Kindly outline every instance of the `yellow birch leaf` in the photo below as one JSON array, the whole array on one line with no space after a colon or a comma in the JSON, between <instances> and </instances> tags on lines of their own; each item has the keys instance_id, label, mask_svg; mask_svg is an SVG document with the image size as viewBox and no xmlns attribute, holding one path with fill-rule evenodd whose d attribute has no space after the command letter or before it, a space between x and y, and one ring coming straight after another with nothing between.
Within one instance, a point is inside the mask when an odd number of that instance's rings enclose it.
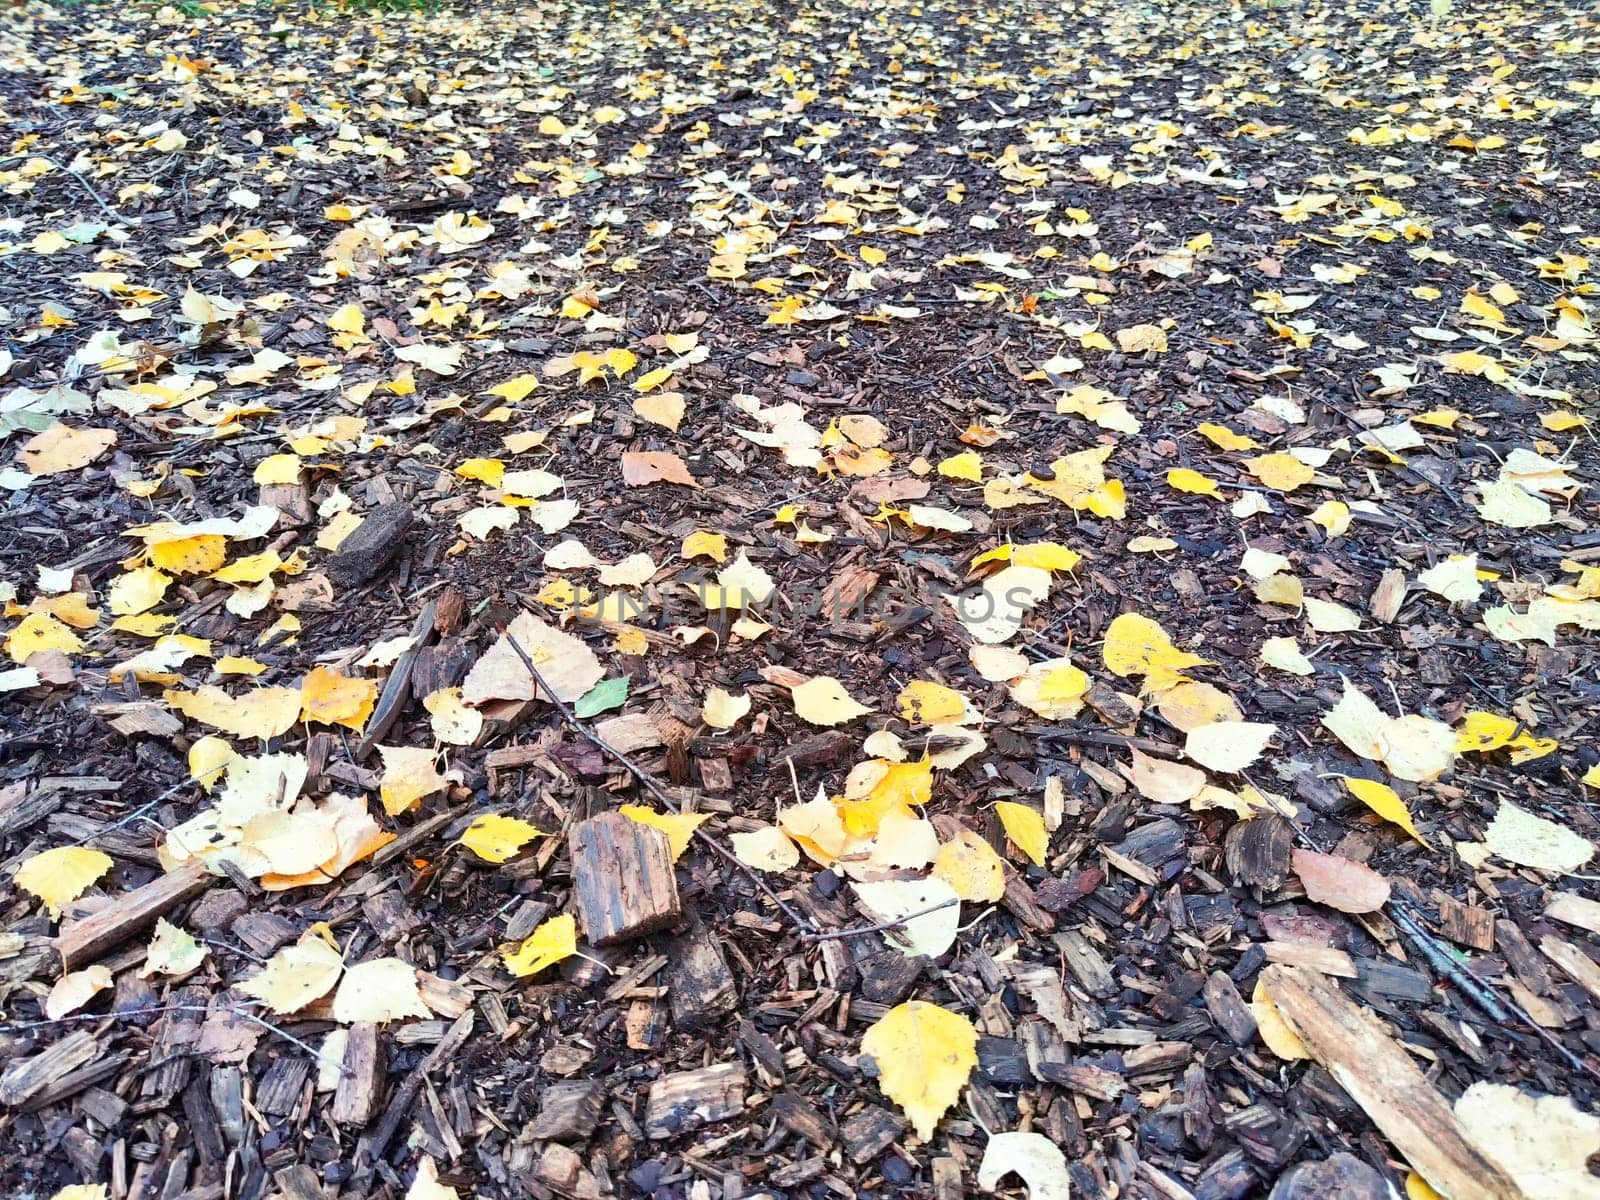
<instances>
[{"instance_id":1,"label":"yellow birch leaf","mask_svg":"<svg viewBox=\"0 0 1600 1200\"><path fill-rule=\"evenodd\" d=\"M577 953L575 919L570 913L558 915L544 922L515 949L503 948L501 952L504 963L510 973L518 977L530 976Z\"/></svg>"},{"instance_id":2,"label":"yellow birch leaf","mask_svg":"<svg viewBox=\"0 0 1600 1200\"><path fill-rule=\"evenodd\" d=\"M496 488L500 486L505 474L505 463L497 458L480 458L467 459L455 468L455 474L460 477L484 483L489 487Z\"/></svg>"},{"instance_id":3,"label":"yellow birch leaf","mask_svg":"<svg viewBox=\"0 0 1600 1200\"><path fill-rule=\"evenodd\" d=\"M934 858L931 874L945 881L962 900L977 903L995 903L1004 895L1004 863L988 842L970 830L962 829L952 839L940 847Z\"/></svg>"},{"instance_id":4,"label":"yellow birch leaf","mask_svg":"<svg viewBox=\"0 0 1600 1200\"><path fill-rule=\"evenodd\" d=\"M342 725L358 731L363 727L376 702L378 691L376 681L364 678L347 676L318 665L306 674L301 685L302 716L306 721Z\"/></svg>"},{"instance_id":5,"label":"yellow birch leaf","mask_svg":"<svg viewBox=\"0 0 1600 1200\"><path fill-rule=\"evenodd\" d=\"M499 864L508 861L517 854L526 843L539 836L545 836L544 832L520 819L497 814L486 814L475 819L462 834L460 842L480 858L488 862Z\"/></svg>"},{"instance_id":6,"label":"yellow birch leaf","mask_svg":"<svg viewBox=\"0 0 1600 1200\"><path fill-rule=\"evenodd\" d=\"M302 462L299 454L281 453L268 456L259 461L253 471L253 481L259 485L292 485L299 482L302 468Z\"/></svg>"},{"instance_id":7,"label":"yellow birch leaf","mask_svg":"<svg viewBox=\"0 0 1600 1200\"><path fill-rule=\"evenodd\" d=\"M1312 481L1315 474L1314 470L1290 454L1274 453L1247 460L1245 466L1266 486L1285 492L1292 491Z\"/></svg>"},{"instance_id":8,"label":"yellow birch leaf","mask_svg":"<svg viewBox=\"0 0 1600 1200\"><path fill-rule=\"evenodd\" d=\"M403 747L377 746L385 769L380 785L380 799L389 816L398 815L416 806L421 800L444 790L450 781L437 770L434 752L426 747Z\"/></svg>"},{"instance_id":9,"label":"yellow birch leaf","mask_svg":"<svg viewBox=\"0 0 1600 1200\"><path fill-rule=\"evenodd\" d=\"M982 459L976 452L967 451L941 461L937 468L939 474L944 477L965 480L973 482L981 482L982 474Z\"/></svg>"},{"instance_id":10,"label":"yellow birch leaf","mask_svg":"<svg viewBox=\"0 0 1600 1200\"><path fill-rule=\"evenodd\" d=\"M731 834L730 841L734 853L744 865L763 872L778 873L794 868L799 862L799 852L794 842L778 826L766 826L756 830Z\"/></svg>"},{"instance_id":11,"label":"yellow birch leaf","mask_svg":"<svg viewBox=\"0 0 1600 1200\"><path fill-rule=\"evenodd\" d=\"M1380 782L1342 775L1343 781L1351 793L1361 800L1378 816L1401 827L1421 844L1431 847L1416 829L1411 816L1403 801L1393 789Z\"/></svg>"},{"instance_id":12,"label":"yellow birch leaf","mask_svg":"<svg viewBox=\"0 0 1600 1200\"><path fill-rule=\"evenodd\" d=\"M995 807L1008 838L1034 865L1042 867L1045 862L1049 841L1042 814L1025 805L1009 801L999 801Z\"/></svg>"},{"instance_id":13,"label":"yellow birch leaf","mask_svg":"<svg viewBox=\"0 0 1600 1200\"><path fill-rule=\"evenodd\" d=\"M752 702L747 694L734 695L719 687L712 687L708 692L701 709L701 716L707 725L717 729L730 729L750 712Z\"/></svg>"},{"instance_id":14,"label":"yellow birch leaf","mask_svg":"<svg viewBox=\"0 0 1600 1200\"><path fill-rule=\"evenodd\" d=\"M809 723L820 726L834 726L856 719L873 711L868 707L860 704L852 698L837 679L824 675L815 677L793 688L791 698L796 714Z\"/></svg>"},{"instance_id":15,"label":"yellow birch leaf","mask_svg":"<svg viewBox=\"0 0 1600 1200\"><path fill-rule=\"evenodd\" d=\"M1177 468L1167 471L1166 478L1168 485L1181 492L1206 495L1219 499L1223 498L1215 481L1189 468Z\"/></svg>"},{"instance_id":16,"label":"yellow birch leaf","mask_svg":"<svg viewBox=\"0 0 1600 1200\"><path fill-rule=\"evenodd\" d=\"M240 738L268 738L280 735L293 726L300 716L302 701L299 690L285 687L258 688L236 698L213 685L204 685L192 693L168 689L163 697L172 708L188 717Z\"/></svg>"},{"instance_id":17,"label":"yellow birch leaf","mask_svg":"<svg viewBox=\"0 0 1600 1200\"><path fill-rule=\"evenodd\" d=\"M636 822L656 828L667 836L673 861L677 861L687 849L697 828L710 818L710 814L688 813L662 813L642 805L623 805L619 810L623 815Z\"/></svg>"},{"instance_id":18,"label":"yellow birch leaf","mask_svg":"<svg viewBox=\"0 0 1600 1200\"><path fill-rule=\"evenodd\" d=\"M510 403L517 403L540 386L538 378L534 373L524 373L485 390L484 394L493 395L504 399Z\"/></svg>"},{"instance_id":19,"label":"yellow birch leaf","mask_svg":"<svg viewBox=\"0 0 1600 1200\"><path fill-rule=\"evenodd\" d=\"M59 917L64 906L80 896L113 866L113 860L103 852L85 847L70 846L51 849L32 856L24 861L13 877L13 885L43 900L53 920Z\"/></svg>"},{"instance_id":20,"label":"yellow birch leaf","mask_svg":"<svg viewBox=\"0 0 1600 1200\"><path fill-rule=\"evenodd\" d=\"M333 987L343 968L343 958L335 945L329 925L320 922L307 929L293 945L282 948L270 958L261 971L238 985L239 991L263 1002L271 1012L287 1016L326 995Z\"/></svg>"},{"instance_id":21,"label":"yellow birch leaf","mask_svg":"<svg viewBox=\"0 0 1600 1200\"><path fill-rule=\"evenodd\" d=\"M912 1122L920 1138L930 1141L940 1117L957 1101L977 1062L977 1031L965 1017L928 1003L911 1000L892 1009L867 1030L861 1042L862 1053L871 1056L877 1064L879 1088L900 1106Z\"/></svg>"},{"instance_id":22,"label":"yellow birch leaf","mask_svg":"<svg viewBox=\"0 0 1600 1200\"><path fill-rule=\"evenodd\" d=\"M459 686L435 690L423 699L423 706L430 714L430 726L435 737L443 743L454 745L472 745L481 733L484 721L480 710L465 706Z\"/></svg>"},{"instance_id":23,"label":"yellow birch leaf","mask_svg":"<svg viewBox=\"0 0 1600 1200\"><path fill-rule=\"evenodd\" d=\"M1258 449L1260 445L1254 439L1236 432L1223 425L1212 423L1203 423L1197 427L1196 431L1223 451L1242 451Z\"/></svg>"},{"instance_id":24,"label":"yellow birch leaf","mask_svg":"<svg viewBox=\"0 0 1600 1200\"><path fill-rule=\"evenodd\" d=\"M718 563L726 562L727 555L727 542L725 534L703 531L695 531L683 539L680 552L683 559L691 559L698 556L704 556Z\"/></svg>"},{"instance_id":25,"label":"yellow birch leaf","mask_svg":"<svg viewBox=\"0 0 1600 1200\"><path fill-rule=\"evenodd\" d=\"M433 1014L421 997L415 968L397 957L384 957L355 964L347 969L333 1000L332 1015L340 1023L370 1022L380 1023L407 1017L429 1018Z\"/></svg>"}]
</instances>

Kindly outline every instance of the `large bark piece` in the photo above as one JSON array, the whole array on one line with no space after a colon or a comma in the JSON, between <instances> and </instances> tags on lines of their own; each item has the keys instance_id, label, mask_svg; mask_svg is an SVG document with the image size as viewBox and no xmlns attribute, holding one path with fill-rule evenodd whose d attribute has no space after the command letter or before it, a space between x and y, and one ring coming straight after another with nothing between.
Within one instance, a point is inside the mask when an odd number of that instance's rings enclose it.
<instances>
[{"instance_id":1,"label":"large bark piece","mask_svg":"<svg viewBox=\"0 0 1600 1200\"><path fill-rule=\"evenodd\" d=\"M96 960L100 955L152 927L158 919L176 907L208 890L218 880L199 863L191 863L123 895L84 919L64 925L57 938L57 950L61 957L63 971L70 971Z\"/></svg>"},{"instance_id":2,"label":"large bark piece","mask_svg":"<svg viewBox=\"0 0 1600 1200\"><path fill-rule=\"evenodd\" d=\"M1501 1168L1476 1149L1457 1120L1449 1103L1424 1077L1412 1059L1378 1019L1348 999L1325 978L1304 968L1276 964L1268 966L1259 977L1263 991L1317 1061L1321 1062L1418 1173L1441 1194L1453 1200L1516 1200L1522 1193Z\"/></svg>"},{"instance_id":3,"label":"large bark piece","mask_svg":"<svg viewBox=\"0 0 1600 1200\"><path fill-rule=\"evenodd\" d=\"M578 824L570 835L569 846L574 884L574 894L586 937L594 946L610 945L676 924L683 915L667 836L659 830L616 813L605 813Z\"/></svg>"}]
</instances>

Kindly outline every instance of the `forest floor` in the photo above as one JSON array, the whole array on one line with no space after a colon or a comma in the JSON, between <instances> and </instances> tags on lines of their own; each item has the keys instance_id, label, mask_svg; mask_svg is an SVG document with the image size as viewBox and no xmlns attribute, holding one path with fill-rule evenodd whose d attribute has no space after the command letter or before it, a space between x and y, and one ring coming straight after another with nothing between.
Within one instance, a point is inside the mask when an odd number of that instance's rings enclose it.
<instances>
[{"instance_id":1,"label":"forest floor","mask_svg":"<svg viewBox=\"0 0 1600 1200\"><path fill-rule=\"evenodd\" d=\"M1267 5L558 0L388 15L258 6L8 8L0 18L0 582L5 606L0 715L0 1189L15 1198L928 1197L1595 1197L1600 1136L1600 808L1595 296L1600 279L1600 19L1579 3Z\"/></svg>"}]
</instances>

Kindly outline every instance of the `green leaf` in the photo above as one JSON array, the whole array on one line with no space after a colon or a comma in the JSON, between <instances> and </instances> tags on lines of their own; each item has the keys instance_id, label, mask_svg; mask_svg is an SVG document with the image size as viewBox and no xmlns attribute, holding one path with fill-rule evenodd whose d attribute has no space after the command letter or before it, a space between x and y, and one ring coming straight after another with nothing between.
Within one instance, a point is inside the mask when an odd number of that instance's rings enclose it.
<instances>
[{"instance_id":1,"label":"green leaf","mask_svg":"<svg viewBox=\"0 0 1600 1200\"><path fill-rule=\"evenodd\" d=\"M627 676L621 676L602 681L575 702L574 713L578 718L586 718L614 708L620 708L628 698L629 690L629 680Z\"/></svg>"}]
</instances>

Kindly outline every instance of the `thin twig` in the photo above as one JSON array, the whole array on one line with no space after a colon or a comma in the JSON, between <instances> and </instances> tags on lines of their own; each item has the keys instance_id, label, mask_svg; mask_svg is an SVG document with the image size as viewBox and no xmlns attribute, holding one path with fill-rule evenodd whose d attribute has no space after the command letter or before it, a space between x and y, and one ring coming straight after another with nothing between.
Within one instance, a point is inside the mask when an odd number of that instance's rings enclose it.
<instances>
[{"instance_id":1,"label":"thin twig","mask_svg":"<svg viewBox=\"0 0 1600 1200\"><path fill-rule=\"evenodd\" d=\"M921 917L944 909L960 903L959 898L951 898L915 912L870 926L857 926L840 930L816 932L808 936L815 941L830 940L872 933L891 931Z\"/></svg>"},{"instance_id":2,"label":"thin twig","mask_svg":"<svg viewBox=\"0 0 1600 1200\"><path fill-rule=\"evenodd\" d=\"M58 1026L66 1023L114 1021L137 1016L189 1013L208 1015L214 1012L226 1012L246 1020L306 1051L315 1058L335 1066L344 1074L342 1063L324 1055L323 1051L246 1009L235 1006L221 1006L215 1009L199 1005L175 1004L139 1007L107 1013L82 1013L41 1020L0 1024L0 1033L11 1033Z\"/></svg>"},{"instance_id":3,"label":"thin twig","mask_svg":"<svg viewBox=\"0 0 1600 1200\"><path fill-rule=\"evenodd\" d=\"M1509 1026L1513 1016L1519 1017L1542 1040L1563 1057L1571 1067L1600 1080L1600 1075L1590 1063L1576 1055L1513 1001L1502 1000L1491 986L1475 978L1445 947L1441 946L1410 909L1396 897L1390 900L1391 913L1396 926L1440 974L1447 978L1482 1011L1501 1026Z\"/></svg>"},{"instance_id":4,"label":"thin twig","mask_svg":"<svg viewBox=\"0 0 1600 1200\"><path fill-rule=\"evenodd\" d=\"M548 700L571 727L592 744L626 768L646 791L675 813L681 813L681 806L653 777L629 757L587 727L559 697L514 635L502 627L501 633L531 675L544 699ZM780 897L762 877L731 850L702 828L696 828L693 835L720 857L743 873L790 919L803 939L812 941L837 939L879 932L900 926L921 913L869 926L859 926L830 931L819 931L813 922Z\"/></svg>"},{"instance_id":5,"label":"thin twig","mask_svg":"<svg viewBox=\"0 0 1600 1200\"><path fill-rule=\"evenodd\" d=\"M26 154L16 155L0 160L0 165L36 158L46 161L59 170L73 177L94 200L103 212L111 219L125 226L135 226L137 222L123 216L111 207L81 173L66 166L47 154L35 152Z\"/></svg>"}]
</instances>

